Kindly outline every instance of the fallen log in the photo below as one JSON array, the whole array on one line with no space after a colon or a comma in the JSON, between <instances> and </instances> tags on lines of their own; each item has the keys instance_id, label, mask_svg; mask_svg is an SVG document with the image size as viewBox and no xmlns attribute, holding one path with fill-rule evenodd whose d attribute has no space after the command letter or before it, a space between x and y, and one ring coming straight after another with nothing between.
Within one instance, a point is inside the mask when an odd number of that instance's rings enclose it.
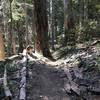
<instances>
[{"instance_id":1,"label":"fallen log","mask_svg":"<svg viewBox=\"0 0 100 100\"><path fill-rule=\"evenodd\" d=\"M26 67L23 67L21 71L21 76L22 78L20 84L20 95L19 100L26 100Z\"/></svg>"},{"instance_id":2,"label":"fallen log","mask_svg":"<svg viewBox=\"0 0 100 100\"><path fill-rule=\"evenodd\" d=\"M5 59L0 60L0 64L4 64L8 62L12 62L14 60L18 60L22 59L23 55L21 54L17 54L19 55L14 55L10 57L6 57Z\"/></svg>"},{"instance_id":3,"label":"fallen log","mask_svg":"<svg viewBox=\"0 0 100 100\"><path fill-rule=\"evenodd\" d=\"M4 78L3 84L4 86L4 90L6 98L6 100L11 100L12 96L12 95L7 83L7 73L6 68L5 66Z\"/></svg>"},{"instance_id":4,"label":"fallen log","mask_svg":"<svg viewBox=\"0 0 100 100\"><path fill-rule=\"evenodd\" d=\"M93 42L89 45L84 48L86 50L88 50L90 47L95 46L95 45L100 43L100 40L97 40Z\"/></svg>"},{"instance_id":5,"label":"fallen log","mask_svg":"<svg viewBox=\"0 0 100 100\"><path fill-rule=\"evenodd\" d=\"M23 68L21 70L21 75L20 88L20 94L19 92L20 96L19 94L19 100L26 100L26 71L27 73L26 69L27 71L26 65L27 67L27 56L24 56L22 60L21 61L22 65L23 63Z\"/></svg>"},{"instance_id":6,"label":"fallen log","mask_svg":"<svg viewBox=\"0 0 100 100\"><path fill-rule=\"evenodd\" d=\"M10 60L21 59L23 55L19 54L20 55L14 55L10 57L6 58L6 59Z\"/></svg>"},{"instance_id":7,"label":"fallen log","mask_svg":"<svg viewBox=\"0 0 100 100\"><path fill-rule=\"evenodd\" d=\"M98 40L94 41L94 42L89 45L92 46L93 46L99 43L100 43L100 40Z\"/></svg>"}]
</instances>

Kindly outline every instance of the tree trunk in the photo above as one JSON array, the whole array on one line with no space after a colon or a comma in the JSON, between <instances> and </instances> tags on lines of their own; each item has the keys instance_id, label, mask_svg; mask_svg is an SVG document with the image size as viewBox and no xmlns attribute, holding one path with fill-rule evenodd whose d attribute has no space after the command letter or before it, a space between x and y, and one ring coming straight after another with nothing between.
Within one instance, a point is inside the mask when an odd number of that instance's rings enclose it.
<instances>
[{"instance_id":1,"label":"tree trunk","mask_svg":"<svg viewBox=\"0 0 100 100\"><path fill-rule=\"evenodd\" d=\"M88 19L88 0L84 0L84 21Z\"/></svg>"},{"instance_id":2,"label":"tree trunk","mask_svg":"<svg viewBox=\"0 0 100 100\"><path fill-rule=\"evenodd\" d=\"M78 0L79 6L79 27L81 30L82 25L83 27L84 17L84 1L82 0ZM80 31L78 32L78 36L77 40L78 42L82 42L83 40L83 35L82 31Z\"/></svg>"},{"instance_id":3,"label":"tree trunk","mask_svg":"<svg viewBox=\"0 0 100 100\"><path fill-rule=\"evenodd\" d=\"M24 35L22 31L22 27L21 29L22 25L22 23L20 22L15 23L17 24L16 27L17 25L18 38L19 47L18 50L19 53L23 51L24 47L24 36L22 35Z\"/></svg>"},{"instance_id":4,"label":"tree trunk","mask_svg":"<svg viewBox=\"0 0 100 100\"><path fill-rule=\"evenodd\" d=\"M35 38L35 48L38 53L42 53L43 56L48 57L52 57L49 49L48 38L48 24L47 13L46 4L46 0L34 0L34 4L35 10L34 9L35 15L35 23L36 27Z\"/></svg>"},{"instance_id":5,"label":"tree trunk","mask_svg":"<svg viewBox=\"0 0 100 100\"><path fill-rule=\"evenodd\" d=\"M33 39L34 45L34 53L35 51L35 22L34 11L34 7L33 5L33 9L32 16L33 14L32 19L32 31L33 37L34 41Z\"/></svg>"},{"instance_id":6,"label":"tree trunk","mask_svg":"<svg viewBox=\"0 0 100 100\"><path fill-rule=\"evenodd\" d=\"M51 4L52 8L51 6L52 10L51 13L51 17L52 21L51 19L52 23L51 21L52 34L51 41L52 39L52 50L55 50L54 43L54 36L55 38L54 34L55 30L54 32L54 21L55 23L54 18L54 12L55 14L54 9L54 5L53 0L52 1L52 6Z\"/></svg>"},{"instance_id":7,"label":"tree trunk","mask_svg":"<svg viewBox=\"0 0 100 100\"><path fill-rule=\"evenodd\" d=\"M24 0L25 12L25 27L26 31L25 29L26 33L25 31L26 35L26 46L30 45L29 44L29 40L28 29L28 18L27 11L26 2L27 4L26 0Z\"/></svg>"},{"instance_id":8,"label":"tree trunk","mask_svg":"<svg viewBox=\"0 0 100 100\"><path fill-rule=\"evenodd\" d=\"M66 41L68 45L69 44L71 43L69 42L73 42L75 45L75 33L72 32L72 31L74 27L74 20L73 15L72 4L72 0L64 0L64 26L65 34L65 38L64 45Z\"/></svg>"},{"instance_id":9,"label":"tree trunk","mask_svg":"<svg viewBox=\"0 0 100 100\"><path fill-rule=\"evenodd\" d=\"M0 60L4 59L5 55L4 46L3 36L0 30Z\"/></svg>"},{"instance_id":10,"label":"tree trunk","mask_svg":"<svg viewBox=\"0 0 100 100\"><path fill-rule=\"evenodd\" d=\"M1 11L0 16L0 60L3 60L5 57L4 42L3 37L4 34L1 33L5 33L5 22L6 24L5 15L5 4L6 2L2 0L0 2L0 5L1 3L0 7L3 7L3 9L0 9L0 13Z\"/></svg>"},{"instance_id":11,"label":"tree trunk","mask_svg":"<svg viewBox=\"0 0 100 100\"><path fill-rule=\"evenodd\" d=\"M8 45L8 54L9 56L13 54L16 54L16 50L15 43L13 35L13 30L12 32L13 28L13 24L12 13L12 8L11 4L12 0L10 0L10 18L11 22L10 23L9 31L8 40L9 38Z\"/></svg>"},{"instance_id":12,"label":"tree trunk","mask_svg":"<svg viewBox=\"0 0 100 100\"><path fill-rule=\"evenodd\" d=\"M69 0L64 0L64 24L65 36L65 37L67 41L67 37L66 34L68 30L68 24L67 26L68 20L68 8Z\"/></svg>"}]
</instances>

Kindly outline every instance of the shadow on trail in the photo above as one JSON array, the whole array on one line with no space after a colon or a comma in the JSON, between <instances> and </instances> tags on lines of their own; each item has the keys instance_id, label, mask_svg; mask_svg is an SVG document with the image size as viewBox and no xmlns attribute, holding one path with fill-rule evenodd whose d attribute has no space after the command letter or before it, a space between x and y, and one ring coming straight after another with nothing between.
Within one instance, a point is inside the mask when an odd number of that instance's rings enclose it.
<instances>
[{"instance_id":1,"label":"shadow on trail","mask_svg":"<svg viewBox=\"0 0 100 100\"><path fill-rule=\"evenodd\" d=\"M30 79L31 77L30 83L31 81L31 86L33 86L29 89L33 89L29 91L31 92L29 93L32 98L32 100L66 100L63 98L66 98L66 95L64 91L63 90L63 82L59 77L56 72L56 69L50 66L44 65L46 64L40 64L36 63L33 65L31 65L32 71L32 76L29 76Z\"/></svg>"},{"instance_id":2,"label":"shadow on trail","mask_svg":"<svg viewBox=\"0 0 100 100\"><path fill-rule=\"evenodd\" d=\"M76 98L78 97L78 96L74 94L73 95L73 96L67 94L65 90L64 89L64 82L63 78L61 78L59 77L59 73L57 69L55 68L53 67L55 66L51 66L44 64L34 63L36 64L32 64L30 68L28 80L29 83L28 84L27 90L29 95L28 96L27 100L81 100Z\"/></svg>"}]
</instances>

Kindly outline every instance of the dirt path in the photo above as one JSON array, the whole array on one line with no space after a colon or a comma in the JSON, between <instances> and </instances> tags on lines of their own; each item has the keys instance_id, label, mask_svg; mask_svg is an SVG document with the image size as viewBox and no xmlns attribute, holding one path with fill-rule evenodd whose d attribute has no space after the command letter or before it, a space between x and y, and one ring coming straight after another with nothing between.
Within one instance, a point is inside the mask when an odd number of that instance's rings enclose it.
<instances>
[{"instance_id":1,"label":"dirt path","mask_svg":"<svg viewBox=\"0 0 100 100\"><path fill-rule=\"evenodd\" d=\"M31 75L31 71L29 76L30 78L31 85L30 87L32 88L28 89L30 92L29 95L30 98L33 98L28 100L32 100L69 100L69 99L65 92L63 88L64 85L62 84L64 84L62 79L58 77L60 76L58 74L57 76L56 69L51 66L49 66L45 64L33 64L35 65L31 66L32 70L32 74ZM31 89L33 90L30 91L30 89Z\"/></svg>"}]
</instances>

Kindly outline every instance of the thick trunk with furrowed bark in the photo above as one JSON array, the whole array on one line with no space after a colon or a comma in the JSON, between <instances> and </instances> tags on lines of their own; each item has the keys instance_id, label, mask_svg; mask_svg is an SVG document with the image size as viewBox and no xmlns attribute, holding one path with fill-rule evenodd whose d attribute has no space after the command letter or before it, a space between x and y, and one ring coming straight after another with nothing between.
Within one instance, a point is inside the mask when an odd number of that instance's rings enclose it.
<instances>
[{"instance_id":1,"label":"thick trunk with furrowed bark","mask_svg":"<svg viewBox=\"0 0 100 100\"><path fill-rule=\"evenodd\" d=\"M36 27L35 38L35 47L36 51L43 54L43 56L47 57L51 57L50 51L49 51L48 36L48 22L47 17L46 4L46 0L34 0L34 4L35 10L34 8L35 16L35 23Z\"/></svg>"}]
</instances>

